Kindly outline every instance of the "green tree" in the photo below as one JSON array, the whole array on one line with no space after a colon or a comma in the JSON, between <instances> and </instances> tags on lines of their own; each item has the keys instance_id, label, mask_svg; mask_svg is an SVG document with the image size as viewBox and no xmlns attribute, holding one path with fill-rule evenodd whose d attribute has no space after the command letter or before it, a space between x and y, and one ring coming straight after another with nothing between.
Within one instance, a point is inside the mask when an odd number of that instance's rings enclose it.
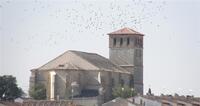
<instances>
[{"instance_id":1,"label":"green tree","mask_svg":"<svg viewBox=\"0 0 200 106\"><path fill-rule=\"evenodd\" d=\"M30 89L29 94L32 98L38 100L42 100L46 99L46 89L44 85L42 84L36 84L35 86Z\"/></svg>"},{"instance_id":2,"label":"green tree","mask_svg":"<svg viewBox=\"0 0 200 106\"><path fill-rule=\"evenodd\" d=\"M134 89L129 87L130 86L118 86L113 89L112 94L113 98L121 97L124 98L128 98L136 95L136 93Z\"/></svg>"},{"instance_id":3,"label":"green tree","mask_svg":"<svg viewBox=\"0 0 200 106\"><path fill-rule=\"evenodd\" d=\"M16 98L20 97L23 93L22 89L17 86L16 82L17 82L15 77L14 77L10 75L3 75L5 76L0 76L0 100L10 100L12 101Z\"/></svg>"}]
</instances>

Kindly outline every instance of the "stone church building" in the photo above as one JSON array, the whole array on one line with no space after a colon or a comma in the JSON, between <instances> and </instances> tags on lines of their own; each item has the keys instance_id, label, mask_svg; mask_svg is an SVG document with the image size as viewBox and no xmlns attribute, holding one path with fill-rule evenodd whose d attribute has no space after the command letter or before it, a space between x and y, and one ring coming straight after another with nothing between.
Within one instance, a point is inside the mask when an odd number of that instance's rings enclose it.
<instances>
[{"instance_id":1,"label":"stone church building","mask_svg":"<svg viewBox=\"0 0 200 106\"><path fill-rule=\"evenodd\" d=\"M110 100L112 92L112 88L119 85L126 85L134 88L138 94L143 94L143 37L144 35L129 28L124 28L110 33L108 33L109 37L109 59L95 53L88 53L79 51L75 51L69 50L52 60L40 67L32 70L31 69L30 86L31 89L35 84L41 84L45 85L46 89L47 99L52 100L61 99L85 97L101 97L104 102Z\"/></svg>"}]
</instances>

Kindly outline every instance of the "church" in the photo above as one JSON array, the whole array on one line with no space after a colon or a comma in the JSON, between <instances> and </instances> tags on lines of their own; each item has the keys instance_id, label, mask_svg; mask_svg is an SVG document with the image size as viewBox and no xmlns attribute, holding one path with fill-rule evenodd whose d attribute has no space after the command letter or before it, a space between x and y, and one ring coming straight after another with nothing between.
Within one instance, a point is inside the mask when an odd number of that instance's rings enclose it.
<instances>
[{"instance_id":1,"label":"church","mask_svg":"<svg viewBox=\"0 0 200 106\"><path fill-rule=\"evenodd\" d=\"M100 97L104 102L110 100L112 95L112 89L119 85L125 85L135 89L138 94L143 94L143 38L144 34L142 34L129 28L125 28L109 33L108 32L109 38L109 59L95 53L88 53L86 52L69 50L50 61L38 68L31 70L30 82L29 83L30 88L37 84L43 84L46 88L46 95L48 100L52 100L72 98L96 97Z\"/></svg>"}]
</instances>

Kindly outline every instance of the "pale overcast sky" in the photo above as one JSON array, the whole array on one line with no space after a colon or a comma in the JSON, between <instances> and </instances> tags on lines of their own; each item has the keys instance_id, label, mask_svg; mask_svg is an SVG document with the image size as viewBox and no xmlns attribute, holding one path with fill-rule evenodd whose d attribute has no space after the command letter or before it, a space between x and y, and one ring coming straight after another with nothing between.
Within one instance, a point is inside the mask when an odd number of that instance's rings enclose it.
<instances>
[{"instance_id":1,"label":"pale overcast sky","mask_svg":"<svg viewBox=\"0 0 200 106\"><path fill-rule=\"evenodd\" d=\"M108 45L108 38L107 33L111 32L124 27L129 27L145 34L144 41L144 79L145 93L150 86L153 93L158 94L162 93L167 94L177 93L183 95L191 94L196 96L200 96L200 43L200 0L143 0L109 0L58 0L1 0L0 3L0 75L12 75L17 77L18 84L26 91L28 90L28 86L31 69L39 67L59 55L68 50L76 50L88 52L94 52L106 57L108 57L109 52Z\"/></svg>"}]
</instances>

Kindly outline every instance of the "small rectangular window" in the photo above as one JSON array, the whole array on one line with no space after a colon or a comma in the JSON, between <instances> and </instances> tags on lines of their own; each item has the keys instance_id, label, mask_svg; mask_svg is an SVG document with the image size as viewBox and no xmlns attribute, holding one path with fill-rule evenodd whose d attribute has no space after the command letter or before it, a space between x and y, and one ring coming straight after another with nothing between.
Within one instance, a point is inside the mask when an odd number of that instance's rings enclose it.
<instances>
[{"instance_id":1,"label":"small rectangular window","mask_svg":"<svg viewBox=\"0 0 200 106\"><path fill-rule=\"evenodd\" d=\"M64 65L63 64L59 64L59 67L64 67Z\"/></svg>"}]
</instances>

